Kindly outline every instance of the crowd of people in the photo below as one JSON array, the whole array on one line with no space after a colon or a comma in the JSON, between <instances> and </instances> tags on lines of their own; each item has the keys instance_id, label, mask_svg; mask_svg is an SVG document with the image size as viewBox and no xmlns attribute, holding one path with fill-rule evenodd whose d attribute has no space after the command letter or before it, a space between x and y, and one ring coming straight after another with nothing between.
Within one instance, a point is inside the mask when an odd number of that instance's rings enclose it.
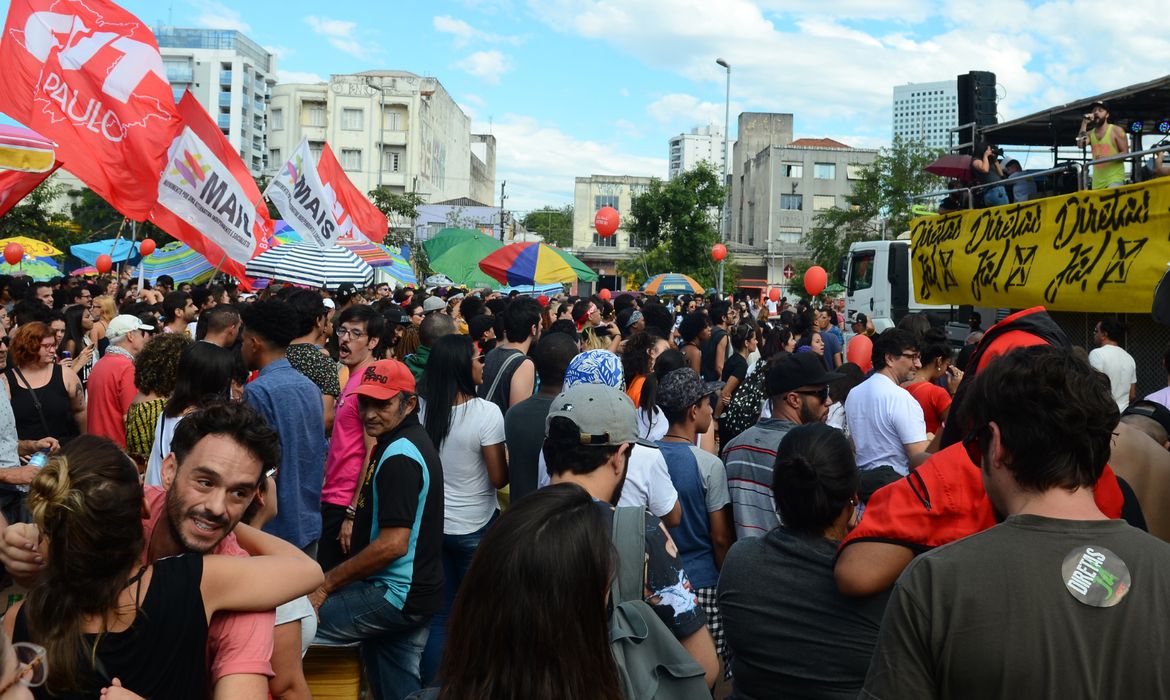
<instances>
[{"instance_id":1,"label":"crowd of people","mask_svg":"<svg viewBox=\"0 0 1170 700\"><path fill-rule=\"evenodd\" d=\"M1169 651L1156 622L1170 604L1170 411L1165 390L1137 401L1135 367L1116 320L1102 319L1092 354L1075 347L1042 309L1021 310L984 330L977 314L961 351L923 314L878 333L862 313L845 320L838 307L738 295L660 299L633 294L531 296L452 287L309 290L275 283L255 294L231 284L177 285L164 277L142 288L123 278L0 279L0 358L7 401L0 401L0 560L14 589L0 646L0 700L24 696L85 698L310 698L303 657L311 647L357 645L373 698L696 698L800 698L1170 697L1170 674L1152 660Z\"/></svg>"}]
</instances>

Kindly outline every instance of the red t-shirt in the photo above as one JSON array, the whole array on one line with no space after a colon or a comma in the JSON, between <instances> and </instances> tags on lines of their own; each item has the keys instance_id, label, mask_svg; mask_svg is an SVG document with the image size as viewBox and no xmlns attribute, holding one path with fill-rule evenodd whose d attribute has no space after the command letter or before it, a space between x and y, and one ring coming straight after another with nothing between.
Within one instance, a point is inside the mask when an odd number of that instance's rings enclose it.
<instances>
[{"instance_id":1,"label":"red t-shirt","mask_svg":"<svg viewBox=\"0 0 1170 700\"><path fill-rule=\"evenodd\" d=\"M923 411L927 433L936 434L941 427L947 410L950 406L952 399L948 391L934 383L925 381L912 384L906 387L909 392L921 406Z\"/></svg>"},{"instance_id":2,"label":"red t-shirt","mask_svg":"<svg viewBox=\"0 0 1170 700\"><path fill-rule=\"evenodd\" d=\"M86 432L111 439L122 448L126 449L125 416L137 391L134 381L134 361L120 354L108 353L93 366L88 379L87 416Z\"/></svg>"}]
</instances>

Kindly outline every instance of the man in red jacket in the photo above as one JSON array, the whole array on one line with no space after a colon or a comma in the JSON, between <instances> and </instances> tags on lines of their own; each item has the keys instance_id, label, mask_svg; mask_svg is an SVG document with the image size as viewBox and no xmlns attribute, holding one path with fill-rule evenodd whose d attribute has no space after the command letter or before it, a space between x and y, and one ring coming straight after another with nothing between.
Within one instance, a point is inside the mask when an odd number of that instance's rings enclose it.
<instances>
[{"instance_id":1,"label":"man in red jacket","mask_svg":"<svg viewBox=\"0 0 1170 700\"><path fill-rule=\"evenodd\" d=\"M134 380L134 362L137 355L144 347L149 337L143 331L153 331L155 327L143 324L136 316L125 314L114 317L107 328L106 336L110 343L104 355L94 366L88 378L87 432L109 438L125 450L126 445L125 418L131 403L137 392Z\"/></svg>"}]
</instances>

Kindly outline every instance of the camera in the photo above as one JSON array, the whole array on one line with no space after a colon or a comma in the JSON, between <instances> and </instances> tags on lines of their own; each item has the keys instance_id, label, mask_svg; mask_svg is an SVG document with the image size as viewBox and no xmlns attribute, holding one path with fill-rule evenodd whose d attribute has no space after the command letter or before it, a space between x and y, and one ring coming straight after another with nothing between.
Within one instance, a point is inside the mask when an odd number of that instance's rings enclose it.
<instances>
[{"instance_id":1,"label":"camera","mask_svg":"<svg viewBox=\"0 0 1170 700\"><path fill-rule=\"evenodd\" d=\"M996 157L1001 158L1004 156L1004 150L1000 147L996 146L992 146L991 149L992 152Z\"/></svg>"}]
</instances>

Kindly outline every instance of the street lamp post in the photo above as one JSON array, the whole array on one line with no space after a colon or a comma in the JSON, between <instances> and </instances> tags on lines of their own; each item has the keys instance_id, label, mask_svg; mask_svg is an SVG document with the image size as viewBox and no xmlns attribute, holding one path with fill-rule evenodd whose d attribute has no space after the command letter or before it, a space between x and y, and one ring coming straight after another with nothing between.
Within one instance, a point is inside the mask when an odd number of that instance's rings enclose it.
<instances>
[{"instance_id":1,"label":"street lamp post","mask_svg":"<svg viewBox=\"0 0 1170 700\"><path fill-rule=\"evenodd\" d=\"M722 175L722 184L727 188L728 162L730 95L730 86L731 66L727 61L718 57L715 62L726 70L726 87L724 135L724 153ZM730 187L720 208L720 240L726 244L727 240L726 229L724 225L728 202L730 197ZM721 297L723 293L724 273L724 261L722 259L719 263L717 290Z\"/></svg>"}]
</instances>

